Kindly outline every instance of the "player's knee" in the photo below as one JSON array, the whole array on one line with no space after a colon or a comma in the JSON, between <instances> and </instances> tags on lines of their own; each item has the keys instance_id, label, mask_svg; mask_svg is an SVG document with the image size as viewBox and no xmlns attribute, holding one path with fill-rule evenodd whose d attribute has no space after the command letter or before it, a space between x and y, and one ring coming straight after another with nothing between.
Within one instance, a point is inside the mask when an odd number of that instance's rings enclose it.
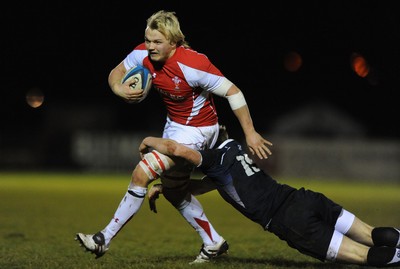
<instances>
[{"instance_id":1,"label":"player's knee","mask_svg":"<svg viewBox=\"0 0 400 269\"><path fill-rule=\"evenodd\" d=\"M135 169L134 169L132 173L131 184L132 184L136 186L147 187L147 185L155 178L149 178L149 177L138 164Z\"/></svg>"},{"instance_id":2,"label":"player's knee","mask_svg":"<svg viewBox=\"0 0 400 269\"><path fill-rule=\"evenodd\" d=\"M155 150L152 151L144 155L143 159L139 162L139 165L142 169L147 175L150 181L157 178L164 172L169 170L170 168L170 164L166 156L166 155L160 153Z\"/></svg>"},{"instance_id":3,"label":"player's knee","mask_svg":"<svg viewBox=\"0 0 400 269\"><path fill-rule=\"evenodd\" d=\"M375 246L381 246L396 247L399 241L399 232L395 229L391 227L377 227L372 230L372 239Z\"/></svg>"},{"instance_id":4,"label":"player's knee","mask_svg":"<svg viewBox=\"0 0 400 269\"><path fill-rule=\"evenodd\" d=\"M394 255L395 255L396 248L386 247L378 247L374 246L369 249L367 256L367 261L368 265L374 266L378 267L386 265L392 260Z\"/></svg>"}]
</instances>

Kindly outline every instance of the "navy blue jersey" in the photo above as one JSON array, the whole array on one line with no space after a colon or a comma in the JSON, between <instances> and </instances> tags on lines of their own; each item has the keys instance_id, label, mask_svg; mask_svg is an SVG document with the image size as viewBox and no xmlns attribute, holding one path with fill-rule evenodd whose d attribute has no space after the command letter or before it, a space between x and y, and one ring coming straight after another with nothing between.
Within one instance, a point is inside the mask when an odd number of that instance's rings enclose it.
<instances>
[{"instance_id":1,"label":"navy blue jersey","mask_svg":"<svg viewBox=\"0 0 400 269\"><path fill-rule=\"evenodd\" d=\"M297 189L287 185L279 183L267 174L256 165L245 152L237 141L229 139L219 146L218 149L204 150L200 151L202 158L202 163L199 167L217 186L219 192L222 197L244 215L253 221L261 225L265 229L276 212L291 193Z\"/></svg>"}]
</instances>

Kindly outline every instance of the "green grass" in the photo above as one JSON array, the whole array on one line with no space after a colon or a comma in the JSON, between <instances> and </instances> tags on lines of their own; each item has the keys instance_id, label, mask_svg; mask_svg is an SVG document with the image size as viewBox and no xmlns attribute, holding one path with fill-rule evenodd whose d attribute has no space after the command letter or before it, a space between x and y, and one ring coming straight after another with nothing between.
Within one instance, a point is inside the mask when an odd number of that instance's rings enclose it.
<instances>
[{"instance_id":1,"label":"green grass","mask_svg":"<svg viewBox=\"0 0 400 269\"><path fill-rule=\"evenodd\" d=\"M202 203L209 219L218 232L227 239L230 245L229 255L220 258L213 264L189 266L188 262L192 261L197 254L201 244L200 238L171 205L162 197L158 201L158 214L149 211L147 198L138 214L125 227L115 239L106 255L98 259L83 250L74 239L76 232L95 233L107 225L126 190L131 175L115 175L36 173L0 173L0 269L30 268L34 269L103 268L194 268L359 268L359 266L341 266L329 263L323 263L303 255L290 248L272 234L263 231L261 227L245 218L223 201L215 191L198 197ZM297 187L301 186L322 192L370 224L377 226L384 225L399 226L400 222L399 206L400 202L400 185L347 182L292 180L283 181Z\"/></svg>"}]
</instances>

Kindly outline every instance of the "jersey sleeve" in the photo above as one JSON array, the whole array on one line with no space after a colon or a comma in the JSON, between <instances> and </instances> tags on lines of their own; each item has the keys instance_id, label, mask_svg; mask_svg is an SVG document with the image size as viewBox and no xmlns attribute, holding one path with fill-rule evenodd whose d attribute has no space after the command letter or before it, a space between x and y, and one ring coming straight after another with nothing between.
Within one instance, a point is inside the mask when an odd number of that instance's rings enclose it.
<instances>
[{"instance_id":1,"label":"jersey sleeve","mask_svg":"<svg viewBox=\"0 0 400 269\"><path fill-rule=\"evenodd\" d=\"M123 61L124 67L125 65L126 70L128 70L138 65L143 65L143 60L148 56L148 52L145 47L144 43L141 44L135 47L135 49L129 53Z\"/></svg>"},{"instance_id":2,"label":"jersey sleeve","mask_svg":"<svg viewBox=\"0 0 400 269\"><path fill-rule=\"evenodd\" d=\"M230 85L227 84L231 83L226 79L222 73L209 59L206 55L202 54L190 49L181 49L179 52L179 57L178 63L179 67L183 74L188 84L193 88L201 88L206 91L210 92L214 92L216 89L225 88L229 89Z\"/></svg>"},{"instance_id":3,"label":"jersey sleeve","mask_svg":"<svg viewBox=\"0 0 400 269\"><path fill-rule=\"evenodd\" d=\"M202 157L202 162L198 167L204 171L202 172L205 172L210 169L213 165L217 157L216 155L216 151L215 150L207 149L205 150L201 150L200 153Z\"/></svg>"},{"instance_id":4,"label":"jersey sleeve","mask_svg":"<svg viewBox=\"0 0 400 269\"><path fill-rule=\"evenodd\" d=\"M214 180L219 183L221 183L229 172L229 169L233 163L233 159L230 157L226 158L228 152L230 148L224 148L222 149L207 149L199 152L202 154L202 163L199 167L203 173L209 176Z\"/></svg>"}]
</instances>

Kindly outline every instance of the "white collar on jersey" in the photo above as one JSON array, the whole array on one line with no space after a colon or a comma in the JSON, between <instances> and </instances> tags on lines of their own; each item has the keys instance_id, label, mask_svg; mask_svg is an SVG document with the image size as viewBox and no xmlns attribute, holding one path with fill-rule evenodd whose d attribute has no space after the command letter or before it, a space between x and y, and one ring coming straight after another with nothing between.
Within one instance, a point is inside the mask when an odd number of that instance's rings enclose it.
<instances>
[{"instance_id":1,"label":"white collar on jersey","mask_svg":"<svg viewBox=\"0 0 400 269\"><path fill-rule=\"evenodd\" d=\"M222 144L221 142L220 146L218 146L218 150L219 149L223 148L226 144L232 141L234 141L234 139L229 139L225 140Z\"/></svg>"}]
</instances>

